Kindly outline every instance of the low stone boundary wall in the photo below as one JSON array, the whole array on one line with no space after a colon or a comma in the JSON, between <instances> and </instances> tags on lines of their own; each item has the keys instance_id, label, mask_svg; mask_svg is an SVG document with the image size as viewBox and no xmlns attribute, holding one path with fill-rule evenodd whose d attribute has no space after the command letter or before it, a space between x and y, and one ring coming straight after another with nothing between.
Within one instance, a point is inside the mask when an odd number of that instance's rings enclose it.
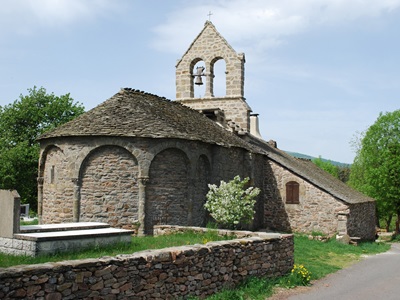
<instances>
[{"instance_id":1,"label":"low stone boundary wall","mask_svg":"<svg viewBox=\"0 0 400 300\"><path fill-rule=\"evenodd\" d=\"M262 276L271 277L280 276L289 273L293 266L293 236L263 233L254 233L251 237L226 241L212 242L202 245L185 246L155 250L148 250L127 255L72 261L67 261L37 265L21 266L0 269L0 299L12 299L16 298L33 299L168 299L188 298L191 294L203 298L220 290L224 287L233 286L242 281L249 276Z\"/></svg>"}]
</instances>

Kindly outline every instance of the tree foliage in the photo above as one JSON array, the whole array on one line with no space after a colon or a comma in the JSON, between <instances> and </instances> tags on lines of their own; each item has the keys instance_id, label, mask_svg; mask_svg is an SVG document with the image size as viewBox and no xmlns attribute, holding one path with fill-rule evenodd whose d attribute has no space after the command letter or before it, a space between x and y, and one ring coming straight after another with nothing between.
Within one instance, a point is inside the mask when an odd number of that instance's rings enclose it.
<instances>
[{"instance_id":1,"label":"tree foliage","mask_svg":"<svg viewBox=\"0 0 400 300\"><path fill-rule=\"evenodd\" d=\"M323 160L320 156L319 158L313 159L312 162L320 168L324 170L332 175L337 178L339 178L339 174L340 174L338 166L333 165L331 161L329 161Z\"/></svg>"},{"instance_id":2,"label":"tree foliage","mask_svg":"<svg viewBox=\"0 0 400 300\"><path fill-rule=\"evenodd\" d=\"M204 206L210 213L217 223L229 228L237 228L240 223L248 224L253 220L255 211L254 212L255 199L260 192L260 189L252 187L245 188L249 181L249 177L241 180L239 176L235 176L234 179L228 182L221 181L219 187L209 184L209 191L206 196L207 200Z\"/></svg>"},{"instance_id":3,"label":"tree foliage","mask_svg":"<svg viewBox=\"0 0 400 300\"><path fill-rule=\"evenodd\" d=\"M377 202L377 209L379 217L385 219L387 223L387 227L391 220L393 214L397 215L396 231L399 232L400 204L400 109L386 114L381 113L376 121L365 133L360 139L360 142L352 168L349 184L355 188L371 197L375 198Z\"/></svg>"},{"instance_id":4,"label":"tree foliage","mask_svg":"<svg viewBox=\"0 0 400 300\"><path fill-rule=\"evenodd\" d=\"M84 112L84 107L79 103L75 103L69 94L58 96L51 94L47 94L43 87L39 88L34 87L33 89L28 89L28 95L20 95L19 99L8 105L4 106L0 106L0 188L5 189L16 189L19 193L23 203L28 203L35 209L37 202L37 186L36 181L38 170L39 146L36 140L42 133L73 119Z\"/></svg>"}]
</instances>

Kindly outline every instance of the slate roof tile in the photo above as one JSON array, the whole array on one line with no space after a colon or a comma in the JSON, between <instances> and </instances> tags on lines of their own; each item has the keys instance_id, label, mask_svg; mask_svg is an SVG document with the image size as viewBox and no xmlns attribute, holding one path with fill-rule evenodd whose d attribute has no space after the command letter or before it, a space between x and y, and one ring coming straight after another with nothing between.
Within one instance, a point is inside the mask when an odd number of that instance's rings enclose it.
<instances>
[{"instance_id":1,"label":"slate roof tile","mask_svg":"<svg viewBox=\"0 0 400 300\"><path fill-rule=\"evenodd\" d=\"M71 121L52 130L41 135L38 140L56 137L81 136L110 136L133 137L164 138L172 138L201 141L207 143L220 145L226 147L238 147L253 151L257 151L253 147L234 134L222 128L217 124L199 112L181 104L152 94L128 88L125 88L106 101L91 110Z\"/></svg>"},{"instance_id":2,"label":"slate roof tile","mask_svg":"<svg viewBox=\"0 0 400 300\"><path fill-rule=\"evenodd\" d=\"M261 148L270 159L280 165L302 178L320 188L329 194L339 199L348 204L352 204L375 201L375 200L355 190L344 183L327 172L323 170L310 161L296 158L277 148L271 146L268 142L249 135L246 139L249 142Z\"/></svg>"}]
</instances>

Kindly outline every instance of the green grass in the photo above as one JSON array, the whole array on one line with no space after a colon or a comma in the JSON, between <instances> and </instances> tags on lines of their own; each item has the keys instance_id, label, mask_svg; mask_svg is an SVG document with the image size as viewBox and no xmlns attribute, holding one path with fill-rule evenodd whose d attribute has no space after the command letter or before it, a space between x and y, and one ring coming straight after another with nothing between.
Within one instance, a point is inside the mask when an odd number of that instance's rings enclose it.
<instances>
[{"instance_id":1,"label":"green grass","mask_svg":"<svg viewBox=\"0 0 400 300\"><path fill-rule=\"evenodd\" d=\"M390 244L380 243L362 243L357 246L340 244L335 240L331 240L327 242L322 242L314 240L309 240L307 236L299 235L295 235L295 252L294 256L295 264L304 266L311 274L311 280L316 280L345 267L359 260L362 255L369 255L384 252L390 248ZM206 299L217 300L253 300L264 299L272 295L275 287L288 288L293 287L289 275L283 277L274 279L256 278L251 278L246 281L234 289L227 289Z\"/></svg>"},{"instance_id":2,"label":"green grass","mask_svg":"<svg viewBox=\"0 0 400 300\"><path fill-rule=\"evenodd\" d=\"M313 274L311 279L318 279L345 267L355 262L360 259L361 255L369 255L387 251L390 247L390 244L376 243L361 243L357 246L342 244L333 239L325 243L313 240L309 240L307 236L295 236L295 264L303 264Z\"/></svg>"},{"instance_id":3,"label":"green grass","mask_svg":"<svg viewBox=\"0 0 400 300\"><path fill-rule=\"evenodd\" d=\"M227 289L220 292L207 298L209 300L242 300L246 299L257 300L263 300L267 297L272 295L275 285L279 284L279 280L275 279L271 279L267 280L263 278L250 277L235 289ZM196 299L195 297L191 299Z\"/></svg>"},{"instance_id":4,"label":"green grass","mask_svg":"<svg viewBox=\"0 0 400 300\"><path fill-rule=\"evenodd\" d=\"M38 219L34 219L31 221L27 221L21 220L20 223L21 226L30 225L38 225Z\"/></svg>"},{"instance_id":5,"label":"green grass","mask_svg":"<svg viewBox=\"0 0 400 300\"><path fill-rule=\"evenodd\" d=\"M184 233L160 236L156 236L132 237L132 240L130 244L121 244L104 247L96 247L91 249L68 253L61 253L49 256L30 257L26 256L17 256L2 254L0 252L0 267L7 267L26 264L36 264L66 260L73 260L91 258L97 258L105 256L114 256L120 254L128 254L144 250L153 249L158 249L175 246L199 244L203 244L212 241L232 239L236 236L219 236L214 230L210 230L205 233L197 233L190 231Z\"/></svg>"}]
</instances>

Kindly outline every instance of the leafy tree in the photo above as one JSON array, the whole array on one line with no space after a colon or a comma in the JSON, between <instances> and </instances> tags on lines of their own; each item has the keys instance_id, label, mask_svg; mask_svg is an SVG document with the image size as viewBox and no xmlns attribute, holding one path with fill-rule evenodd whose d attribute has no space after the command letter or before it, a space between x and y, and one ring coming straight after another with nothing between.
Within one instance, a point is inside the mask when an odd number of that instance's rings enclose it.
<instances>
[{"instance_id":1,"label":"leafy tree","mask_svg":"<svg viewBox=\"0 0 400 300\"><path fill-rule=\"evenodd\" d=\"M379 218L384 219L388 230L393 215L397 215L396 228L396 233L399 233L400 211L400 113L400 109L392 112L381 113L376 121L366 132L362 137L352 168L349 184L355 188L371 197L375 198L377 202L377 209Z\"/></svg>"},{"instance_id":2,"label":"leafy tree","mask_svg":"<svg viewBox=\"0 0 400 300\"><path fill-rule=\"evenodd\" d=\"M38 172L39 146L36 140L40 135L47 130L51 129L71 120L84 112L84 107L79 103L75 103L69 94L58 96L51 94L47 94L43 87L39 88L34 87L33 89L28 89L28 95L24 96L21 94L19 99L10 104L0 108L0 188L5 189L16 189L19 193L23 203L29 203L34 210L36 208L37 196L37 185L36 180Z\"/></svg>"},{"instance_id":3,"label":"leafy tree","mask_svg":"<svg viewBox=\"0 0 400 300\"><path fill-rule=\"evenodd\" d=\"M333 165L331 161L329 161L323 160L320 156L319 158L313 159L312 162L320 168L324 170L332 175L337 178L339 178L339 169L337 166Z\"/></svg>"},{"instance_id":4,"label":"leafy tree","mask_svg":"<svg viewBox=\"0 0 400 300\"><path fill-rule=\"evenodd\" d=\"M219 187L209 184L209 191L206 196L207 200L204 206L210 213L213 218L220 224L229 228L237 228L240 223L248 224L253 220L255 211L254 212L255 199L260 192L260 189L252 187L245 188L249 181L249 177L241 180L239 176L235 176L234 179L228 182L221 181Z\"/></svg>"},{"instance_id":5,"label":"leafy tree","mask_svg":"<svg viewBox=\"0 0 400 300\"><path fill-rule=\"evenodd\" d=\"M347 183L349 181L351 170L350 165L344 165L342 166L338 166L339 176L339 178L342 182Z\"/></svg>"}]
</instances>

